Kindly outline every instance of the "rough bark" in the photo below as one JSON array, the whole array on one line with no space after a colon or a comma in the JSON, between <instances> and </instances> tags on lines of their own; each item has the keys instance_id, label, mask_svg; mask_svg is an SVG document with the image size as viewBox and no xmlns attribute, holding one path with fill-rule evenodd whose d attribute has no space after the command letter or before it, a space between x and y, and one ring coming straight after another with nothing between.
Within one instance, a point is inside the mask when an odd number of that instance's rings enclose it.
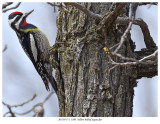
<instances>
[{"instance_id":1,"label":"rough bark","mask_svg":"<svg viewBox=\"0 0 160 124\"><path fill-rule=\"evenodd\" d=\"M112 117L117 116L119 117L132 116L133 101L134 91L134 86L136 86L136 79L144 76L136 76L140 73L135 66L119 67L116 68L112 71L108 70L113 66L109 62L109 58L103 49L107 44L109 48L113 46L119 42L124 32L127 27L127 25L112 24L106 32L99 31L97 25L98 22L91 18L74 7L67 5L68 13L67 13L60 9L57 19L57 33L56 44L58 48L60 67L60 71L56 70L56 77L58 84L59 113L61 117L68 117L72 116L77 117ZM97 14L105 15L109 9L112 3L79 3L88 9ZM133 44L129 34L125 43L119 51L120 54L127 57L131 57L137 59L138 54L134 52ZM128 16L129 9L129 5L127 5L123 8L121 16ZM117 62L121 60L117 57L113 57Z\"/></svg>"}]
</instances>

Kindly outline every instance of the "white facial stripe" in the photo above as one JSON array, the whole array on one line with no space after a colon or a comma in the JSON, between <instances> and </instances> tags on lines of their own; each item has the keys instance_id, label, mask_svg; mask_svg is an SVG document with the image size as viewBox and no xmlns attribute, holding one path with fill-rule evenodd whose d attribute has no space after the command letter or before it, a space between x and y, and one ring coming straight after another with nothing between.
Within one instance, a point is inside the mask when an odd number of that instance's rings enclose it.
<instances>
[{"instance_id":1,"label":"white facial stripe","mask_svg":"<svg viewBox=\"0 0 160 124\"><path fill-rule=\"evenodd\" d=\"M11 25L15 20L18 16L18 15L13 18L14 19L9 19L9 22L8 20L10 27Z\"/></svg>"},{"instance_id":2,"label":"white facial stripe","mask_svg":"<svg viewBox=\"0 0 160 124\"><path fill-rule=\"evenodd\" d=\"M34 35L30 34L30 44L32 52L35 62L37 62L37 50L35 45L35 41L33 36Z\"/></svg>"},{"instance_id":3,"label":"white facial stripe","mask_svg":"<svg viewBox=\"0 0 160 124\"><path fill-rule=\"evenodd\" d=\"M21 17L15 25L17 29L19 29L19 25L21 22L24 16L23 14Z\"/></svg>"}]
</instances>

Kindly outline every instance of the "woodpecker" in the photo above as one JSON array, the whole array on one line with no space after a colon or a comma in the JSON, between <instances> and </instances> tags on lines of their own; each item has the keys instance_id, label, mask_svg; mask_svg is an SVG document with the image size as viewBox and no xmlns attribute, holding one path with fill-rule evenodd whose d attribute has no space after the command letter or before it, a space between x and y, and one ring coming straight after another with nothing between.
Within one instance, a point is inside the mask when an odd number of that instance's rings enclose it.
<instances>
[{"instance_id":1,"label":"woodpecker","mask_svg":"<svg viewBox=\"0 0 160 124\"><path fill-rule=\"evenodd\" d=\"M48 40L45 34L37 27L33 25L26 22L26 19L34 10L31 11L26 13L18 12L12 12L9 16L8 21L9 19L9 24L11 27L16 33L18 37L20 43L23 49L29 58L32 62L35 68L41 77L45 85L47 91L51 90L50 89L49 86L49 82L50 82L55 92L57 93L57 84L53 76L52 75L52 68L50 60L50 55L49 51L51 48Z\"/></svg>"}]
</instances>

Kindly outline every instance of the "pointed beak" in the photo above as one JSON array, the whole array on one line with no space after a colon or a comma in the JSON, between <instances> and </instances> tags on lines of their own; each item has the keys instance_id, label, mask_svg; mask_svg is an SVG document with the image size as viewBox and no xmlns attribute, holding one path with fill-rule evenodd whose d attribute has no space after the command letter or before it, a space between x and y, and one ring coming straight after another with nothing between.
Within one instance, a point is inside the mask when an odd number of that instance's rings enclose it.
<instances>
[{"instance_id":1,"label":"pointed beak","mask_svg":"<svg viewBox=\"0 0 160 124\"><path fill-rule=\"evenodd\" d=\"M24 13L25 18L26 17L31 14L34 10L34 9L26 13Z\"/></svg>"}]
</instances>

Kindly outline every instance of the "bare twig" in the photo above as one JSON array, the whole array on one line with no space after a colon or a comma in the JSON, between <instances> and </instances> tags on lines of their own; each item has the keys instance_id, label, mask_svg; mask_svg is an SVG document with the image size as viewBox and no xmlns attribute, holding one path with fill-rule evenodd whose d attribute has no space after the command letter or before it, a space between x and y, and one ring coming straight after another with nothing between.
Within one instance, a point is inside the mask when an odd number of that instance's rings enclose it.
<instances>
[{"instance_id":1,"label":"bare twig","mask_svg":"<svg viewBox=\"0 0 160 124\"><path fill-rule=\"evenodd\" d=\"M4 47L2 52L5 52L7 49L8 48L6 44L5 43L5 47Z\"/></svg>"},{"instance_id":2,"label":"bare twig","mask_svg":"<svg viewBox=\"0 0 160 124\"><path fill-rule=\"evenodd\" d=\"M159 56L158 55L158 48L153 54L146 56L138 61L143 62L149 59L155 58L157 60L159 59L155 57Z\"/></svg>"},{"instance_id":3,"label":"bare twig","mask_svg":"<svg viewBox=\"0 0 160 124\"><path fill-rule=\"evenodd\" d=\"M52 6L53 6L54 10L54 12L56 12L56 8L55 7L60 5L55 4L55 1L54 3L48 2L46 3Z\"/></svg>"},{"instance_id":4,"label":"bare twig","mask_svg":"<svg viewBox=\"0 0 160 124\"><path fill-rule=\"evenodd\" d=\"M56 6L61 8L65 7L64 8L66 7L61 4L57 4L49 2L47 2L48 4L54 7Z\"/></svg>"},{"instance_id":5,"label":"bare twig","mask_svg":"<svg viewBox=\"0 0 160 124\"><path fill-rule=\"evenodd\" d=\"M129 32L131 29L131 28L133 21L131 21L128 26L121 38L120 43L116 49L115 49L114 53L117 53L125 41Z\"/></svg>"},{"instance_id":6,"label":"bare twig","mask_svg":"<svg viewBox=\"0 0 160 124\"><path fill-rule=\"evenodd\" d=\"M21 3L20 1L16 6L3 10L4 13L8 11L9 10L15 9L18 8Z\"/></svg>"},{"instance_id":7,"label":"bare twig","mask_svg":"<svg viewBox=\"0 0 160 124\"><path fill-rule=\"evenodd\" d=\"M138 62L139 61L133 58L131 58L125 57L120 54L114 52L110 52L111 56L116 56L123 60L128 61Z\"/></svg>"},{"instance_id":8,"label":"bare twig","mask_svg":"<svg viewBox=\"0 0 160 124\"><path fill-rule=\"evenodd\" d=\"M78 9L83 12L88 16L95 19L96 20L100 20L103 18L98 14L96 14L92 12L83 6L77 3L76 3L66 2L68 3L64 3L70 5L77 8Z\"/></svg>"},{"instance_id":9,"label":"bare twig","mask_svg":"<svg viewBox=\"0 0 160 124\"><path fill-rule=\"evenodd\" d=\"M2 101L3 104L6 105L9 111L7 112L3 115L4 117L8 114L11 114L12 117L15 117L15 115L11 108L11 106L7 104Z\"/></svg>"},{"instance_id":10,"label":"bare twig","mask_svg":"<svg viewBox=\"0 0 160 124\"><path fill-rule=\"evenodd\" d=\"M14 116L15 118L15 115L11 108L11 106L7 105L8 110L9 108L9 112L13 118Z\"/></svg>"},{"instance_id":11,"label":"bare twig","mask_svg":"<svg viewBox=\"0 0 160 124\"><path fill-rule=\"evenodd\" d=\"M56 6L64 10L64 12L68 12L67 8L66 7L61 4L63 3L57 4L56 5L54 1L54 3L48 2L47 1L48 4L54 7L54 12L57 10L55 8Z\"/></svg>"},{"instance_id":12,"label":"bare twig","mask_svg":"<svg viewBox=\"0 0 160 124\"><path fill-rule=\"evenodd\" d=\"M109 50L111 50L118 46L120 43L118 43L109 48Z\"/></svg>"},{"instance_id":13,"label":"bare twig","mask_svg":"<svg viewBox=\"0 0 160 124\"><path fill-rule=\"evenodd\" d=\"M17 115L25 115L33 111L33 108L31 108L31 109L25 112L21 113L13 112Z\"/></svg>"},{"instance_id":14,"label":"bare twig","mask_svg":"<svg viewBox=\"0 0 160 124\"><path fill-rule=\"evenodd\" d=\"M11 107L17 107L22 106L28 103L33 100L34 100L37 95L35 93L32 98L28 100L27 101L20 104L14 105L9 105ZM1 102L5 105L7 105L9 104L4 103L6 102Z\"/></svg>"},{"instance_id":15,"label":"bare twig","mask_svg":"<svg viewBox=\"0 0 160 124\"><path fill-rule=\"evenodd\" d=\"M158 54L158 50L157 50L152 54L147 56L139 60L137 60L133 62L128 62L118 63L114 61L113 60L109 55L110 62L108 63L112 63L110 64L114 65L111 69L110 67L110 71L119 66L123 67L122 66L136 65L141 64L148 65L152 65L157 63L158 57L157 58ZM121 57L125 60L129 59L127 58ZM152 60L154 61L151 61Z\"/></svg>"},{"instance_id":16,"label":"bare twig","mask_svg":"<svg viewBox=\"0 0 160 124\"><path fill-rule=\"evenodd\" d=\"M56 6L61 8L65 7L64 8L66 7L61 4L57 4L49 2L47 2L48 4L54 7Z\"/></svg>"},{"instance_id":17,"label":"bare twig","mask_svg":"<svg viewBox=\"0 0 160 124\"><path fill-rule=\"evenodd\" d=\"M33 97L25 102L24 102L20 104L10 106L13 107L17 107L22 106L30 102L31 101L33 101L37 95L35 94L34 93Z\"/></svg>"},{"instance_id":18,"label":"bare twig","mask_svg":"<svg viewBox=\"0 0 160 124\"><path fill-rule=\"evenodd\" d=\"M2 5L2 9L3 9L12 4L14 2L7 2Z\"/></svg>"},{"instance_id":19,"label":"bare twig","mask_svg":"<svg viewBox=\"0 0 160 124\"><path fill-rule=\"evenodd\" d=\"M138 3L139 6L144 5L150 4L151 5L158 5L158 2L142 2Z\"/></svg>"},{"instance_id":20,"label":"bare twig","mask_svg":"<svg viewBox=\"0 0 160 124\"><path fill-rule=\"evenodd\" d=\"M7 107L9 110L9 112L7 112L2 116L5 116L10 113L12 117L15 117L15 112L13 112L11 108L16 107L22 106L28 103L33 100L35 100L33 99L37 96L36 95L35 93L32 98L27 101L20 104L14 105L10 105L6 103L3 101L2 100L3 105L7 106Z\"/></svg>"},{"instance_id":21,"label":"bare twig","mask_svg":"<svg viewBox=\"0 0 160 124\"><path fill-rule=\"evenodd\" d=\"M52 91L44 100L42 103L44 104L54 93L54 91Z\"/></svg>"},{"instance_id":22,"label":"bare twig","mask_svg":"<svg viewBox=\"0 0 160 124\"><path fill-rule=\"evenodd\" d=\"M25 115L33 111L35 113L34 116L35 117L39 116L37 117L39 117L43 115L44 110L43 106L46 101L55 93L53 90L52 92L47 95L47 96L43 101L43 102L38 103L33 106L32 108L25 112L21 113L14 112L15 114L20 115ZM40 107L41 108L37 109L38 105Z\"/></svg>"},{"instance_id":23,"label":"bare twig","mask_svg":"<svg viewBox=\"0 0 160 124\"><path fill-rule=\"evenodd\" d=\"M2 116L5 117L9 114L11 113L9 112L7 112Z\"/></svg>"},{"instance_id":24,"label":"bare twig","mask_svg":"<svg viewBox=\"0 0 160 124\"><path fill-rule=\"evenodd\" d=\"M135 19L136 12L138 5L138 3L131 3L130 6L131 6L130 9L131 7L130 12L130 19L133 19L131 18Z\"/></svg>"},{"instance_id":25,"label":"bare twig","mask_svg":"<svg viewBox=\"0 0 160 124\"><path fill-rule=\"evenodd\" d=\"M141 19L135 19L134 21L133 19L133 24L138 25L139 25L143 33L144 40L147 48L150 49L151 48L155 48L156 46L156 45L153 40L153 39L150 34L150 32L146 23ZM117 24L126 24L130 23L131 19L129 18L118 17L116 21L114 22Z\"/></svg>"},{"instance_id":26,"label":"bare twig","mask_svg":"<svg viewBox=\"0 0 160 124\"><path fill-rule=\"evenodd\" d=\"M157 47L156 46L151 36L150 35L149 30L147 25L143 20L139 19L134 19L135 17L135 13L137 6L136 4L135 8L131 8L134 10L132 10L130 18L126 18L118 17L115 22L117 24L129 24L126 30L121 38L121 40L118 46L115 50L114 52L110 52L109 57L110 62L108 63L112 63L110 64L114 65L111 69L110 67L110 71L119 66L137 65L140 64L148 65L152 65L157 63L157 61L156 57L158 53L158 50L157 50L152 54L145 57L139 60L133 59L135 58L130 58L122 56L122 55L117 53L119 49L120 49L124 42L127 37L127 35L129 32L131 28L131 25L134 24L139 25L141 27L144 37L145 42L148 49L151 48ZM112 56L116 56L123 60L128 61L126 62L119 63L114 61L113 62ZM114 46L110 48L110 50L114 48L116 48L114 47L118 45L117 44L115 45Z\"/></svg>"},{"instance_id":27,"label":"bare twig","mask_svg":"<svg viewBox=\"0 0 160 124\"><path fill-rule=\"evenodd\" d=\"M56 7L54 7L54 12L56 12ZM55 5L55 2L54 3Z\"/></svg>"}]
</instances>

